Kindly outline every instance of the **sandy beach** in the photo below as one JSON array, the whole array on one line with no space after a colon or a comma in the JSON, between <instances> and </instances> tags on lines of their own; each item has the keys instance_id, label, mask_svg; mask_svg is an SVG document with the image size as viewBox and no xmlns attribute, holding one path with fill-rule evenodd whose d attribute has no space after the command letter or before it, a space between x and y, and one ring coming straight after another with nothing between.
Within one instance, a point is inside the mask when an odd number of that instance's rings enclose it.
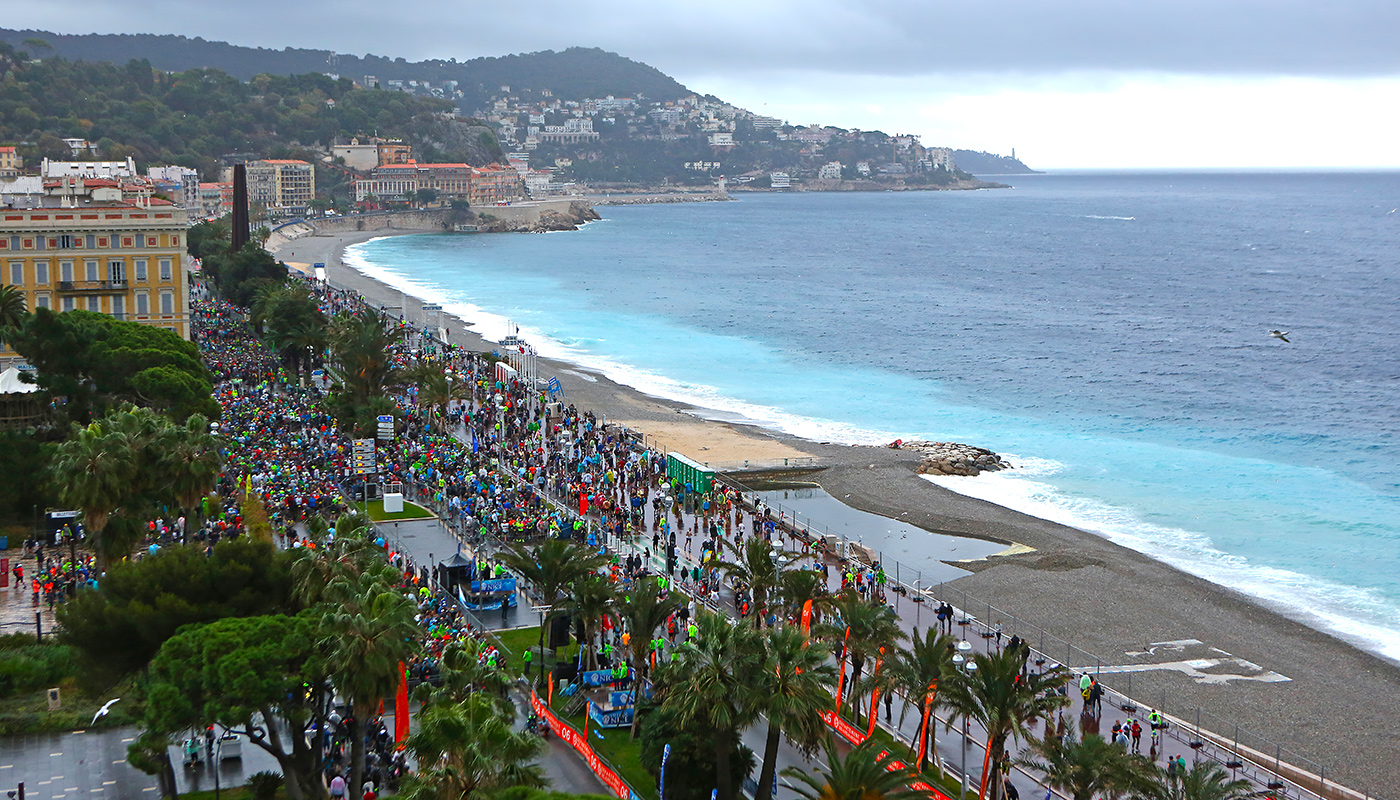
<instances>
[{"instance_id":1,"label":"sandy beach","mask_svg":"<svg viewBox=\"0 0 1400 800\"><path fill-rule=\"evenodd\" d=\"M1286 762L1290 751L1325 767L1326 778L1374 796L1395 796L1394 783L1400 772L1390 757L1396 751L1385 712L1368 719L1357 712L1367 709L1387 710L1400 704L1400 667L1264 607L1241 594L1207 582L1093 534L950 492L916 475L917 454L881 448L821 444L745 426L701 419L683 404L648 396L573 365L541 359L542 372L559 377L570 401L654 438L658 445L716 465L816 457L827 467L811 479L852 507L906 521L931 531L1027 545L1033 551L971 565L975 573L940 587L940 595L980 616L989 602L1008 614L1006 634L1018 633L1038 647L1040 637L1061 637L1098 658L1067 654L1070 667L1105 668L1104 683L1139 700L1190 721L1200 709L1228 722L1206 726L1227 737L1234 734L1224 724L1239 724L1242 743L1272 755L1279 747ZM274 251L283 261L326 264L331 285L354 290L383 306L407 305L407 318L422 323L421 304L343 265L340 255L346 246L385 235L384 231L298 238ZM469 319L445 321L454 344L488 351L494 346L472 333ZM1206 667L1196 651L1210 654Z\"/></svg>"}]
</instances>

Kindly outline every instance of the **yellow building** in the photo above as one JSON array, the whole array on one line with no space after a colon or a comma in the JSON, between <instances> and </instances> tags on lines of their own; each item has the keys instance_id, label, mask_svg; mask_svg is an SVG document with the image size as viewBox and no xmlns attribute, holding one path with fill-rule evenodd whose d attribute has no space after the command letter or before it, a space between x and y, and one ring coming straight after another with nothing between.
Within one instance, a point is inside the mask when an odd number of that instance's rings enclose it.
<instances>
[{"instance_id":1,"label":"yellow building","mask_svg":"<svg viewBox=\"0 0 1400 800\"><path fill-rule=\"evenodd\" d=\"M27 309L48 308L60 311L81 309L106 313L122 319L168 328L188 340L190 332L188 286L185 253L186 211L161 199L122 200L122 188L110 179L63 178L44 182L44 194L16 197L0 210L0 281L22 289ZM19 356L0 343L0 363L17 360Z\"/></svg>"},{"instance_id":2,"label":"yellow building","mask_svg":"<svg viewBox=\"0 0 1400 800\"><path fill-rule=\"evenodd\" d=\"M16 174L23 168L23 162L14 146L4 146L0 148L0 174Z\"/></svg>"}]
</instances>

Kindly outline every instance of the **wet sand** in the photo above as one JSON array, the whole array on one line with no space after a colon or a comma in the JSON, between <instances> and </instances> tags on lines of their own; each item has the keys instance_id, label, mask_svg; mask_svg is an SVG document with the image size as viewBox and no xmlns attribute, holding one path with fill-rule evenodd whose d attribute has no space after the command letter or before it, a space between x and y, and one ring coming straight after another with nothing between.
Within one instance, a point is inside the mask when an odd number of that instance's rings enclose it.
<instances>
[{"instance_id":1,"label":"wet sand","mask_svg":"<svg viewBox=\"0 0 1400 800\"><path fill-rule=\"evenodd\" d=\"M1400 707L1400 667L1294 621L1228 588L1214 585L1092 534L948 491L914 474L918 456L906 451L816 443L747 426L700 419L686 405L645 395L573 365L540 359L542 372L558 376L569 401L657 438L660 443L702 462L719 463L816 456L828 467L811 478L844 503L937 532L1028 545L1034 551L971 564L976 573L939 587L939 595L985 619L988 602L996 606L990 621L1004 620L1007 635L1017 634L1073 667L1097 667L1095 658L1065 651L1057 636L1102 659L1103 666L1165 664L1165 668L1104 676L1106 685L1185 720L1194 720L1199 708L1223 721L1206 727L1228 737L1239 724L1242 743L1273 755L1277 746L1325 767L1327 779L1376 796L1396 797L1390 710ZM385 232L303 237L283 246L277 255L291 262L326 262L331 285L355 290L381 306L407 305L408 319L422 324L421 303L342 265L340 254L346 245L383 236ZM1171 664L1170 655L1140 655L1155 643L1193 640L1258 668L1232 668L1241 675L1230 680L1231 663L1210 669L1206 678ZM469 319L445 322L455 344L488 351L494 346L470 332ZM1290 679L1267 683L1256 678L1271 673Z\"/></svg>"}]
</instances>

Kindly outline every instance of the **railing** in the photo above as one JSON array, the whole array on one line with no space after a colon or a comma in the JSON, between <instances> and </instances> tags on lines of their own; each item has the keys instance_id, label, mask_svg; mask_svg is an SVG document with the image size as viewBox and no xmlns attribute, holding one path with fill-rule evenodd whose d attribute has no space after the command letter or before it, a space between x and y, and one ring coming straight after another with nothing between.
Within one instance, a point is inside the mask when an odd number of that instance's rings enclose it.
<instances>
[{"instance_id":1,"label":"railing","mask_svg":"<svg viewBox=\"0 0 1400 800\"><path fill-rule=\"evenodd\" d=\"M58 288L60 292L93 292L116 291L125 291L128 285L126 280L117 281L109 280L86 280L84 281L58 281Z\"/></svg>"}]
</instances>

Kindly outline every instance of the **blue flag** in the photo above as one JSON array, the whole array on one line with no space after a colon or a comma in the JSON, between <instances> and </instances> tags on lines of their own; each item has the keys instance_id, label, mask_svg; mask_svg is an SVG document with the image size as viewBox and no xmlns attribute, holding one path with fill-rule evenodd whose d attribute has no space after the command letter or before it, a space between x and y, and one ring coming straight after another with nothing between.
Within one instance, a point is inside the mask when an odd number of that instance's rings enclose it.
<instances>
[{"instance_id":1,"label":"blue flag","mask_svg":"<svg viewBox=\"0 0 1400 800\"><path fill-rule=\"evenodd\" d=\"M474 431L472 438L472 451L475 456L479 450L479 441Z\"/></svg>"}]
</instances>

